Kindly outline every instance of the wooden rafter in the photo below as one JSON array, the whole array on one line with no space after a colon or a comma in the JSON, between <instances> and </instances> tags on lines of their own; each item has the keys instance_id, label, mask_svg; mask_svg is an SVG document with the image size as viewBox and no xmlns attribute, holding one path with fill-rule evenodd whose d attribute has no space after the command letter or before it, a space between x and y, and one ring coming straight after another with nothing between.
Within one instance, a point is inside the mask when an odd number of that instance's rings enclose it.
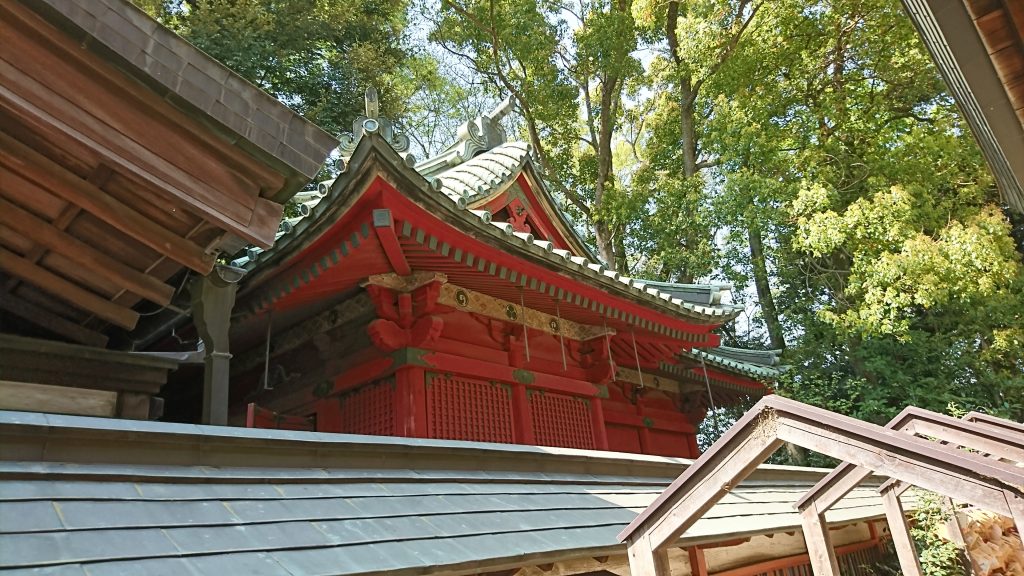
<instances>
[{"instance_id":1,"label":"wooden rafter","mask_svg":"<svg viewBox=\"0 0 1024 576\"><path fill-rule=\"evenodd\" d=\"M375 209L372 213L374 231L392 268L398 276L409 276L412 272L396 233L393 217L389 209Z\"/></svg>"},{"instance_id":2,"label":"wooden rafter","mask_svg":"<svg viewBox=\"0 0 1024 576\"><path fill-rule=\"evenodd\" d=\"M667 549L710 508L743 480L784 442L789 442L911 484L1014 518L1019 527L1024 525L1024 471L1009 465L939 445L934 442L775 396L770 396L761 400L619 535L627 543L632 573L637 576L669 574ZM816 576L837 575L838 569L828 545L826 551L808 541L809 553ZM824 511L811 506L804 509L805 521L825 525Z\"/></svg>"},{"instance_id":3,"label":"wooden rafter","mask_svg":"<svg viewBox=\"0 0 1024 576\"><path fill-rule=\"evenodd\" d=\"M81 265L88 266L122 285L128 290L153 302L164 305L170 302L174 289L153 277L132 268L63 231L58 227L41 219L12 203L0 198L0 223L30 238L44 248L61 254ZM33 252L26 260L35 262L39 260Z\"/></svg>"},{"instance_id":4,"label":"wooden rafter","mask_svg":"<svg viewBox=\"0 0 1024 576\"><path fill-rule=\"evenodd\" d=\"M0 299L0 310L10 313L58 335L63 336L75 342L100 348L105 347L108 341L107 336L81 326L30 302L8 295L2 295Z\"/></svg>"},{"instance_id":5,"label":"wooden rafter","mask_svg":"<svg viewBox=\"0 0 1024 576\"><path fill-rule=\"evenodd\" d=\"M208 273L213 267L214 255L204 253L203 248L166 229L88 182L67 171L64 167L56 163L4 132L0 132L0 147L5 153L0 155L0 165L35 182L43 188L80 207L149 247L202 274ZM0 97L4 90L0 86Z\"/></svg>"},{"instance_id":6,"label":"wooden rafter","mask_svg":"<svg viewBox=\"0 0 1024 576\"><path fill-rule=\"evenodd\" d=\"M129 308L111 302L38 266L30 261L4 248L0 248L0 268L8 273L40 288L80 308L88 311L100 318L128 330L133 329L140 315Z\"/></svg>"},{"instance_id":7,"label":"wooden rafter","mask_svg":"<svg viewBox=\"0 0 1024 576\"><path fill-rule=\"evenodd\" d=\"M954 445L982 451L996 457L1024 463L1024 436L1016 437L980 426L963 419L958 419L913 407L908 407L888 423L884 428L929 437ZM801 510L814 501L819 510L827 510L868 477L872 472L844 462L806 493L795 505Z\"/></svg>"}]
</instances>

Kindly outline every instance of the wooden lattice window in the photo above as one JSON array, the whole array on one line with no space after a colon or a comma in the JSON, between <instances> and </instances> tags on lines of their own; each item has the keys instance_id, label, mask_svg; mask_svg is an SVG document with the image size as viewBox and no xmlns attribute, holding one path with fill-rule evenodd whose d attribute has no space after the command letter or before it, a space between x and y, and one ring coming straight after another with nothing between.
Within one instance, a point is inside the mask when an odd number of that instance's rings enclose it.
<instances>
[{"instance_id":1,"label":"wooden lattice window","mask_svg":"<svg viewBox=\"0 0 1024 576\"><path fill-rule=\"evenodd\" d=\"M429 438L508 443L513 443L511 393L509 386L461 376L429 374L426 390Z\"/></svg>"},{"instance_id":2,"label":"wooden lattice window","mask_svg":"<svg viewBox=\"0 0 1024 576\"><path fill-rule=\"evenodd\" d=\"M340 431L344 433L375 435L393 435L395 431L395 409L394 405L395 383L393 379L387 379L361 387L340 397Z\"/></svg>"},{"instance_id":3,"label":"wooden lattice window","mask_svg":"<svg viewBox=\"0 0 1024 576\"><path fill-rule=\"evenodd\" d=\"M540 445L587 449L596 449L590 405L586 399L555 393L531 390L528 392L532 424L536 443Z\"/></svg>"}]
</instances>

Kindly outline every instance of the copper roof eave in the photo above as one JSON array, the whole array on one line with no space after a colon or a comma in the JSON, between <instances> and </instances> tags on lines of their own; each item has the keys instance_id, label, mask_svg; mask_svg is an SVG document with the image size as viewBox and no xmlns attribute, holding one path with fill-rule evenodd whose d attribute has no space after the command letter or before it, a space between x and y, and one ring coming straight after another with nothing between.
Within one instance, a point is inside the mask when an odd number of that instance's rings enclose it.
<instances>
[{"instance_id":1,"label":"copper roof eave","mask_svg":"<svg viewBox=\"0 0 1024 576\"><path fill-rule=\"evenodd\" d=\"M906 9L970 127L994 175L1004 201L1015 211L1024 213L1024 127L1015 112L1006 90L997 73L975 25L962 0L902 0Z\"/></svg>"},{"instance_id":2,"label":"copper roof eave","mask_svg":"<svg viewBox=\"0 0 1024 576\"><path fill-rule=\"evenodd\" d=\"M690 321L703 319L704 324L721 324L738 316L742 309L735 307L705 307L682 302L678 303L626 283L603 272L546 251L515 236L509 236L438 192L429 181L417 172L377 133L364 135L346 164L348 169L334 180L327 194L309 217L302 220L291 233L285 235L256 262L245 265L250 272L240 295L247 294L273 274L275 268L312 243L361 197L374 177L383 176L410 199L437 217L458 229L471 229L475 238L578 282L599 287L614 295L651 309Z\"/></svg>"},{"instance_id":3,"label":"copper roof eave","mask_svg":"<svg viewBox=\"0 0 1024 576\"><path fill-rule=\"evenodd\" d=\"M338 144L338 140L159 23L127 0L26 0L27 4L54 24L82 41L84 47L99 54L185 112L200 117L221 137L251 154L284 175L287 180L282 188L266 195L269 200L284 203L318 173L328 155Z\"/></svg>"}]
</instances>

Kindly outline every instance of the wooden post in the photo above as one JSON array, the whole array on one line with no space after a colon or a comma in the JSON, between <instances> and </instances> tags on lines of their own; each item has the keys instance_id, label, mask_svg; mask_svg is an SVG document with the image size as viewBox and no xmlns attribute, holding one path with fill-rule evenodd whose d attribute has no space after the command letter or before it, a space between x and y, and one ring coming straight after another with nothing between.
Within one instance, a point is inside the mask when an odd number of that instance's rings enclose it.
<instances>
[{"instance_id":1,"label":"wooden post","mask_svg":"<svg viewBox=\"0 0 1024 576\"><path fill-rule=\"evenodd\" d=\"M511 391L512 399L513 427L513 436L516 443L535 446L536 442L532 424L531 411L525 385L521 383L514 383Z\"/></svg>"},{"instance_id":2,"label":"wooden post","mask_svg":"<svg viewBox=\"0 0 1024 576\"><path fill-rule=\"evenodd\" d=\"M608 450L608 446L607 435L602 402L600 398L596 397L589 399L591 410L593 432L595 444L595 448L599 450Z\"/></svg>"},{"instance_id":3,"label":"wooden post","mask_svg":"<svg viewBox=\"0 0 1024 576\"><path fill-rule=\"evenodd\" d=\"M1008 490L1004 490L1005 497L1017 530L1018 534L1024 534L1024 499Z\"/></svg>"},{"instance_id":4,"label":"wooden post","mask_svg":"<svg viewBox=\"0 0 1024 576\"><path fill-rule=\"evenodd\" d=\"M671 572L667 551L652 548L649 536L644 535L635 540L631 540L627 543L628 547L628 554L631 576L670 576Z\"/></svg>"},{"instance_id":5,"label":"wooden post","mask_svg":"<svg viewBox=\"0 0 1024 576\"><path fill-rule=\"evenodd\" d=\"M840 571L834 549L831 540L829 529L823 513L819 513L816 506L813 502L808 506L800 511L804 537L809 558L815 576L840 576Z\"/></svg>"},{"instance_id":6,"label":"wooden post","mask_svg":"<svg viewBox=\"0 0 1024 576\"><path fill-rule=\"evenodd\" d=\"M412 366L405 366L395 371L395 387L396 435L414 438L426 438L428 434L426 410L425 374L423 368Z\"/></svg>"},{"instance_id":7,"label":"wooden post","mask_svg":"<svg viewBox=\"0 0 1024 576\"><path fill-rule=\"evenodd\" d=\"M205 359L202 424L227 425L228 417L230 362L229 341L230 316L234 303L238 283L245 271L219 264L209 275L193 279L189 285L193 319L204 345Z\"/></svg>"},{"instance_id":8,"label":"wooden post","mask_svg":"<svg viewBox=\"0 0 1024 576\"><path fill-rule=\"evenodd\" d=\"M690 572L691 576L708 576L709 574L708 566L704 552L702 548L694 546L687 549L690 567Z\"/></svg>"},{"instance_id":9,"label":"wooden post","mask_svg":"<svg viewBox=\"0 0 1024 576\"><path fill-rule=\"evenodd\" d=\"M909 527L900 501L894 485L890 485L881 494L890 531L893 541L893 545L898 556L903 576L922 576L922 572L914 543L910 534Z\"/></svg>"},{"instance_id":10,"label":"wooden post","mask_svg":"<svg viewBox=\"0 0 1024 576\"><path fill-rule=\"evenodd\" d=\"M955 504L951 498L947 497L942 500L943 511L948 515L946 522L946 527L950 540L958 546L960 560L965 572L965 576L972 576L976 572L973 561L968 550L963 535L962 527L957 517Z\"/></svg>"}]
</instances>

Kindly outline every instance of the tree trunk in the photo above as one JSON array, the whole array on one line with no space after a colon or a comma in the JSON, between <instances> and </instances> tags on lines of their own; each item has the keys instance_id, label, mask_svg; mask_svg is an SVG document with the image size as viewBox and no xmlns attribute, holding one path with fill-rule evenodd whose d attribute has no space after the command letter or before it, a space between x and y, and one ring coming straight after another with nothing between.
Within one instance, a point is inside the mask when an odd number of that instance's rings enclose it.
<instances>
[{"instance_id":1,"label":"tree trunk","mask_svg":"<svg viewBox=\"0 0 1024 576\"><path fill-rule=\"evenodd\" d=\"M694 105L694 95L692 91L690 79L688 78L681 81L680 90L680 141L683 153L683 174L687 179L697 174L697 138Z\"/></svg>"},{"instance_id":2,"label":"tree trunk","mask_svg":"<svg viewBox=\"0 0 1024 576\"><path fill-rule=\"evenodd\" d=\"M763 241L759 223L751 222L748 227L748 236L754 280L759 303L764 321L768 332L772 349L784 349L786 345L784 335L776 306L771 291L765 256L763 250Z\"/></svg>"},{"instance_id":3,"label":"tree trunk","mask_svg":"<svg viewBox=\"0 0 1024 576\"><path fill-rule=\"evenodd\" d=\"M600 258L602 259L606 268L613 270L617 269L613 240L610 228L605 221L599 221L595 223L595 236Z\"/></svg>"}]
</instances>

